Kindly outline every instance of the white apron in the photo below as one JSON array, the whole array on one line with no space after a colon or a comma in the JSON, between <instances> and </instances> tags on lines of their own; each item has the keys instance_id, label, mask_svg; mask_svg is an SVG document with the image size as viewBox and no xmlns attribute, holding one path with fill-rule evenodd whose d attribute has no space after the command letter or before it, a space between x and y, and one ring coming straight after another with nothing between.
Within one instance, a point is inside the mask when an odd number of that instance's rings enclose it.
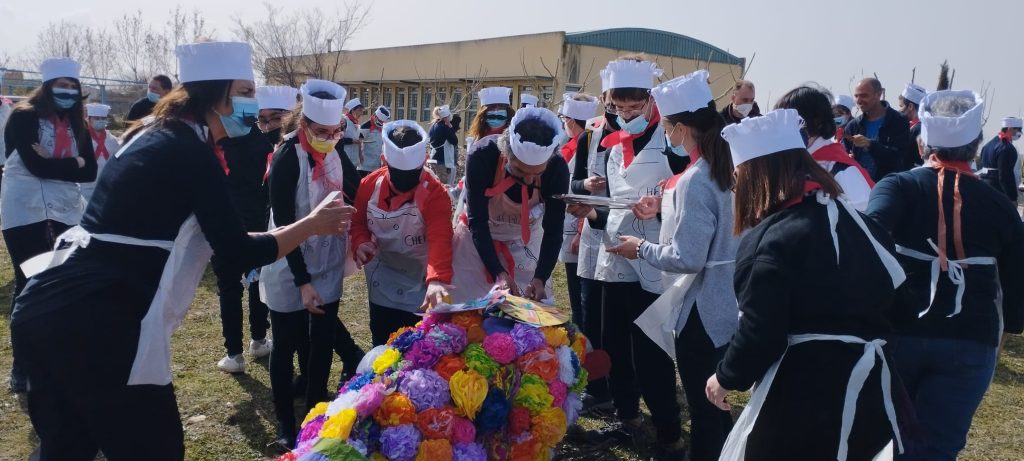
<instances>
[{"instance_id":1,"label":"white apron","mask_svg":"<svg viewBox=\"0 0 1024 461\"><path fill-rule=\"evenodd\" d=\"M846 343L864 345L864 353L852 369L846 392L837 457L837 461L846 461L848 453L848 439L854 423L857 399L877 358L881 360L881 384L885 410L895 435L896 446L902 455L904 449L891 396L891 372L882 350L885 341L880 339L867 340L848 335L814 334L789 335L788 346L814 341L838 341ZM785 353L767 370L764 376L754 387L750 400L737 420L724 445L719 461L741 461L745 459L746 443L781 363L785 357ZM833 200L818 192L818 201L827 206L831 232L838 262L838 241L836 231L838 220L838 203L842 205L868 238L890 276L894 287L898 287L907 277L898 262L872 235L855 209L843 199Z\"/></svg>"},{"instance_id":2,"label":"white apron","mask_svg":"<svg viewBox=\"0 0 1024 461\"><path fill-rule=\"evenodd\" d=\"M378 207L380 192L385 178L381 175L376 181L373 192L367 204L367 225L377 246L376 257L364 267L369 301L373 304L415 313L422 304L426 293L425 281L428 252L425 222L415 199L404 204L394 211L386 211ZM422 181L418 187L425 192L428 182Z\"/></svg>"},{"instance_id":3,"label":"white apron","mask_svg":"<svg viewBox=\"0 0 1024 461\"><path fill-rule=\"evenodd\" d=\"M954 311L946 317L954 317L962 311L962 298L966 288L966 281L963 265L995 265L997 261L994 257L977 256L958 260L948 259L948 276L951 282L957 287ZM930 280L930 295L928 307L919 313L919 318L925 316L929 311L935 299L940 271L940 261L938 257L897 245L896 252L907 257L931 263ZM928 239L929 244L938 254L938 248L932 240ZM997 309L1001 314L1002 309Z\"/></svg>"},{"instance_id":4,"label":"white apron","mask_svg":"<svg viewBox=\"0 0 1024 461\"><path fill-rule=\"evenodd\" d=\"M639 220L630 209L611 209L609 213L602 246L599 250L596 279L607 282L640 282L643 289L649 292L659 294L663 291L661 271L642 259L630 260L607 252L606 248L620 244L618 236L634 236L657 244L662 223L655 219ZM631 164L625 168L623 161L622 145L616 145L610 151L607 166L609 192L612 198L636 200L647 195L661 195L661 182L673 176L664 152L664 133L661 126L657 125L651 139L643 149L637 152Z\"/></svg>"},{"instance_id":5,"label":"white apron","mask_svg":"<svg viewBox=\"0 0 1024 461\"><path fill-rule=\"evenodd\" d=\"M80 184L81 192L86 203L90 201L101 173L109 160L97 154L96 158L97 166L97 180L93 182ZM117 138L113 136L113 134L108 131L107 132L105 140L105 145L110 155L114 155L119 149L119 144ZM93 140L94 153L97 149L97 143Z\"/></svg>"},{"instance_id":6,"label":"white apron","mask_svg":"<svg viewBox=\"0 0 1024 461\"><path fill-rule=\"evenodd\" d=\"M578 263L578 254L574 254L571 249L572 243L580 229L580 220L566 211L563 223L563 239L559 254L558 260L563 263ZM576 160L575 154L568 163L568 168L571 173L574 169ZM571 176L569 180L571 188Z\"/></svg>"},{"instance_id":7,"label":"white apron","mask_svg":"<svg viewBox=\"0 0 1024 461\"><path fill-rule=\"evenodd\" d=\"M577 266L577 275L591 280L596 280L596 271L599 252L602 245L602 237L605 231L593 229L590 225L589 220L585 219L581 233ZM606 164L605 160L608 150L598 150L601 138L603 134L603 128L598 127L590 135L588 158L588 176L599 176L607 178Z\"/></svg>"},{"instance_id":8,"label":"white apron","mask_svg":"<svg viewBox=\"0 0 1024 461\"><path fill-rule=\"evenodd\" d=\"M437 163L441 163L446 168L451 170L448 176L448 185L450 186L455 184L456 180L456 165L455 161L456 155L456 146L446 141L445 141L439 150L438 148L431 147L430 156L431 160L438 158L442 159ZM472 144L468 137L467 139L467 145Z\"/></svg>"},{"instance_id":9,"label":"white apron","mask_svg":"<svg viewBox=\"0 0 1024 461\"><path fill-rule=\"evenodd\" d=\"M312 236L305 240L299 247L313 286L324 303L330 303L341 299L342 283L347 256L347 236ZM305 309L299 287L295 285L293 276L287 262L287 258L282 258L262 268L260 278L260 299L271 309L277 312L293 312ZM327 186L325 181L313 180L313 167L309 165L308 154L297 141L294 154L298 156L299 168L299 176L296 187L296 219L300 219L310 214L312 210L334 190ZM338 155L330 153L324 159L325 176L340 189L343 182L342 162ZM270 230L276 228L273 211L271 211L269 226Z\"/></svg>"},{"instance_id":10,"label":"white apron","mask_svg":"<svg viewBox=\"0 0 1024 461\"><path fill-rule=\"evenodd\" d=\"M371 172L381 168L381 157L383 147L381 129L361 129L360 131L364 139L363 150L364 158L362 164L358 166L358 170L366 172Z\"/></svg>"},{"instance_id":11,"label":"white apron","mask_svg":"<svg viewBox=\"0 0 1024 461\"><path fill-rule=\"evenodd\" d=\"M34 151L21 153L14 149L4 165L3 180L0 184L0 228L5 230L49 220L53 220L71 226L78 225L85 210L86 202L77 183L59 180L43 179L30 173L22 160L21 155L38 155ZM55 136L54 125L47 119L39 119L39 127L38 134L40 143L51 156L55 149ZM67 132L71 140L71 157L79 157L78 141L68 124Z\"/></svg>"},{"instance_id":12,"label":"white apron","mask_svg":"<svg viewBox=\"0 0 1024 461\"><path fill-rule=\"evenodd\" d=\"M358 168L361 164L359 157L362 150L362 145L354 142L352 144L342 145L344 153L352 163L352 165ZM352 139L354 141L359 141L361 125L357 122L354 122L345 115L345 121L346 123L343 137Z\"/></svg>"}]
</instances>

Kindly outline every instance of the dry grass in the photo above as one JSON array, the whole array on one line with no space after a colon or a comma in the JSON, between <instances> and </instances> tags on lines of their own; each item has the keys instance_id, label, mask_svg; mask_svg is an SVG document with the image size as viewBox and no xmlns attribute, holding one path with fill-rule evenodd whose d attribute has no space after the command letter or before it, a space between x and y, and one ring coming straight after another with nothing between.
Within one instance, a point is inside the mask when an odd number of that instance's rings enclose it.
<instances>
[{"instance_id":1,"label":"dry grass","mask_svg":"<svg viewBox=\"0 0 1024 461\"><path fill-rule=\"evenodd\" d=\"M248 374L239 376L226 375L216 369L215 363L223 354L215 284L208 273L184 324L173 339L173 371L186 439L186 460L263 460L273 456L264 447L274 436L274 422L266 361L250 362ZM966 460L1024 460L1024 409L1024 342L1018 336L1009 339L990 391L975 419L968 446L960 458ZM25 460L38 444L25 411L24 400L6 391L6 378L10 365L10 353L8 314L12 274L5 249L0 249L0 346L0 367L3 389L0 393L0 460ZM361 275L348 279L341 317L360 345L367 349L370 341L364 283ZM647 459L649 453L635 453L618 447L588 447L568 445L562 448L562 459L588 460ZM565 305L565 288L561 271L556 271L556 292L561 305ZM601 421L585 418L579 423L587 429L601 426ZM335 364L332 381L336 382L340 364Z\"/></svg>"}]
</instances>

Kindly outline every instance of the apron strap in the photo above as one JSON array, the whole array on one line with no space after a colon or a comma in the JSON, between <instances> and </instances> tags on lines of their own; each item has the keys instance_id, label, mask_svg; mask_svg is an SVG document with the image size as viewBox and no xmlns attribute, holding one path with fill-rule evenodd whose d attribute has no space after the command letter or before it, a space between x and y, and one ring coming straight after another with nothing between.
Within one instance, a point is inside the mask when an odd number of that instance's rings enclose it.
<instances>
[{"instance_id":1,"label":"apron strap","mask_svg":"<svg viewBox=\"0 0 1024 461\"><path fill-rule=\"evenodd\" d=\"M997 261L995 257L973 257L956 260L946 260L946 267L942 269L942 258L924 253L897 244L896 252L904 256L931 263L930 272L930 295L928 307L919 313L918 318L925 316L930 310L936 297L939 274L942 270L946 271L951 282L957 287L954 311L946 317L957 316L962 310L962 298L966 288L966 280L963 267L971 264L982 265L995 265ZM927 239L928 243L938 255L940 248L933 240Z\"/></svg>"}]
</instances>

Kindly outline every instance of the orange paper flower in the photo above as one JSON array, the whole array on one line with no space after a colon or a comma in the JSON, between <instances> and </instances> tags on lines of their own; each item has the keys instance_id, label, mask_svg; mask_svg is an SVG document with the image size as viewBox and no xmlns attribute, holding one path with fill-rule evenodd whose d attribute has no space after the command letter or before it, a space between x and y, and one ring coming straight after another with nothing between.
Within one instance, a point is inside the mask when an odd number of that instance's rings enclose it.
<instances>
[{"instance_id":1,"label":"orange paper flower","mask_svg":"<svg viewBox=\"0 0 1024 461\"><path fill-rule=\"evenodd\" d=\"M455 324L463 328L467 333L467 339L469 343L477 343L482 342L486 335L482 327L482 317L479 311L468 311L457 313L453 315L451 321Z\"/></svg>"},{"instance_id":2,"label":"orange paper flower","mask_svg":"<svg viewBox=\"0 0 1024 461\"><path fill-rule=\"evenodd\" d=\"M434 367L433 370L446 380L450 380L452 376L455 373L464 369L465 367L465 360L459 355L450 354L442 357Z\"/></svg>"},{"instance_id":3,"label":"orange paper flower","mask_svg":"<svg viewBox=\"0 0 1024 461\"><path fill-rule=\"evenodd\" d=\"M522 373L535 374L547 382L557 379L560 366L556 353L549 345L541 349L531 352L524 355L517 360L517 364Z\"/></svg>"},{"instance_id":4,"label":"orange paper flower","mask_svg":"<svg viewBox=\"0 0 1024 461\"><path fill-rule=\"evenodd\" d=\"M396 392L385 397L380 406L374 414L374 418L381 426L388 427L415 423L417 418L415 407L409 399L403 394Z\"/></svg>"},{"instance_id":5,"label":"orange paper flower","mask_svg":"<svg viewBox=\"0 0 1024 461\"><path fill-rule=\"evenodd\" d=\"M565 345L570 345L567 332L563 327L550 326L541 328L541 330L545 337L546 342L550 347L555 348Z\"/></svg>"},{"instance_id":6,"label":"orange paper flower","mask_svg":"<svg viewBox=\"0 0 1024 461\"><path fill-rule=\"evenodd\" d=\"M452 461L452 448L450 442L446 439L434 439L432 440L425 440L421 443L416 457L416 461Z\"/></svg>"}]
</instances>

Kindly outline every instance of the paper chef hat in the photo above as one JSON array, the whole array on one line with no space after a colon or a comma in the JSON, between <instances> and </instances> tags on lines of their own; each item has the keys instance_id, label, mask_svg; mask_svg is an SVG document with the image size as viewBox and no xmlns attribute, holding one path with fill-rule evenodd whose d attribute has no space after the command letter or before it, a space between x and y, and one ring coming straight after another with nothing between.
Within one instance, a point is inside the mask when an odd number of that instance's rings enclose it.
<instances>
[{"instance_id":1,"label":"paper chef hat","mask_svg":"<svg viewBox=\"0 0 1024 461\"><path fill-rule=\"evenodd\" d=\"M597 98L591 97L584 101L575 100L576 93L563 93L563 102L559 110L560 114L575 120L588 120L596 115L595 113L600 104Z\"/></svg>"},{"instance_id":2,"label":"paper chef hat","mask_svg":"<svg viewBox=\"0 0 1024 461\"><path fill-rule=\"evenodd\" d=\"M607 92L610 88L609 87L609 75L605 72L599 72L601 80L601 89L602 93L603 93Z\"/></svg>"},{"instance_id":3,"label":"paper chef hat","mask_svg":"<svg viewBox=\"0 0 1024 461\"><path fill-rule=\"evenodd\" d=\"M350 100L344 105L345 109L350 111L357 107L361 106L362 104L359 98L354 98Z\"/></svg>"},{"instance_id":4,"label":"paper chef hat","mask_svg":"<svg viewBox=\"0 0 1024 461\"><path fill-rule=\"evenodd\" d=\"M508 128L510 146L512 153L517 159L530 166L538 166L547 162L557 147L562 143L564 136L560 121L554 113L547 109L532 107L519 109L512 119ZM549 145L543 146L527 141L523 141L520 134L515 131L518 124L531 119L538 119L552 128L556 134Z\"/></svg>"},{"instance_id":5,"label":"paper chef hat","mask_svg":"<svg viewBox=\"0 0 1024 461\"><path fill-rule=\"evenodd\" d=\"M686 112L693 112L699 109L708 107L708 103L713 100L710 88L707 82L709 74L706 70L698 70L693 73L670 80L654 87L651 91L661 114L670 115Z\"/></svg>"},{"instance_id":6,"label":"paper chef hat","mask_svg":"<svg viewBox=\"0 0 1024 461\"><path fill-rule=\"evenodd\" d=\"M921 122L921 139L925 146L944 148L953 148L967 145L979 137L982 130L983 122L984 102L978 94L968 90L964 91L943 90L931 93L924 97L921 103L921 111L919 115ZM961 115L956 117L937 116L932 113L935 104L946 98L961 98L970 100L973 106Z\"/></svg>"},{"instance_id":7,"label":"paper chef hat","mask_svg":"<svg viewBox=\"0 0 1024 461\"><path fill-rule=\"evenodd\" d=\"M81 66L78 62L70 58L63 57L61 58L50 58L43 61L40 65L40 72L42 75L42 81L45 82L58 78L66 78L79 79Z\"/></svg>"},{"instance_id":8,"label":"paper chef hat","mask_svg":"<svg viewBox=\"0 0 1024 461\"><path fill-rule=\"evenodd\" d=\"M529 93L523 93L520 98L520 102L530 107L534 107L538 105L539 100L537 96Z\"/></svg>"},{"instance_id":9,"label":"paper chef hat","mask_svg":"<svg viewBox=\"0 0 1024 461\"><path fill-rule=\"evenodd\" d=\"M511 104L511 88L503 87L489 87L481 89L478 93L479 100L481 105L484 106L495 104Z\"/></svg>"},{"instance_id":10,"label":"paper chef hat","mask_svg":"<svg viewBox=\"0 0 1024 461\"><path fill-rule=\"evenodd\" d=\"M800 133L803 121L795 109L776 109L759 117L745 118L739 123L730 125L723 129L722 135L729 143L733 161L734 167L752 159L791 149L807 147Z\"/></svg>"},{"instance_id":11,"label":"paper chef hat","mask_svg":"<svg viewBox=\"0 0 1024 461\"><path fill-rule=\"evenodd\" d=\"M429 137L426 131L417 123L410 120L395 120L397 121L386 123L383 127L382 132L384 157L390 167L404 171L414 170L421 167L426 161L429 141ZM400 148L390 139L390 135L395 129L400 127L405 127L412 128L420 134L422 140L414 145Z\"/></svg>"},{"instance_id":12,"label":"paper chef hat","mask_svg":"<svg viewBox=\"0 0 1024 461\"><path fill-rule=\"evenodd\" d=\"M1002 128L1024 128L1024 122L1021 118L1015 117L1007 117L1002 120L1002 125L1001 123Z\"/></svg>"},{"instance_id":13,"label":"paper chef hat","mask_svg":"<svg viewBox=\"0 0 1024 461\"><path fill-rule=\"evenodd\" d=\"M452 113L449 106L447 105L443 105L438 108L438 116L441 118L451 117Z\"/></svg>"},{"instance_id":14,"label":"paper chef hat","mask_svg":"<svg viewBox=\"0 0 1024 461\"><path fill-rule=\"evenodd\" d=\"M902 97L906 100L914 103L920 105L922 101L927 94L927 91L922 87L913 83L908 83L901 94Z\"/></svg>"},{"instance_id":15,"label":"paper chef hat","mask_svg":"<svg viewBox=\"0 0 1024 461\"><path fill-rule=\"evenodd\" d=\"M381 105L375 110L374 114L378 120L382 122L386 122L390 120L391 116L391 111L385 106Z\"/></svg>"},{"instance_id":16,"label":"paper chef hat","mask_svg":"<svg viewBox=\"0 0 1024 461\"><path fill-rule=\"evenodd\" d=\"M290 110L294 108L297 102L298 90L288 86L261 86L256 88L256 97L258 104L260 110L267 109L279 109Z\"/></svg>"},{"instance_id":17,"label":"paper chef hat","mask_svg":"<svg viewBox=\"0 0 1024 461\"><path fill-rule=\"evenodd\" d=\"M616 60L609 62L606 68L601 71L602 80L607 79L608 84L606 89L627 88L634 88L651 89L656 78L661 76L663 72L655 63L648 61Z\"/></svg>"},{"instance_id":18,"label":"paper chef hat","mask_svg":"<svg viewBox=\"0 0 1024 461\"><path fill-rule=\"evenodd\" d=\"M325 125L336 125L341 122L345 99L347 92L344 87L333 82L322 80L311 79L306 81L301 88L303 106L302 111L304 116L317 123ZM333 100L317 98L311 94L322 91L326 92L337 98Z\"/></svg>"},{"instance_id":19,"label":"paper chef hat","mask_svg":"<svg viewBox=\"0 0 1024 461\"><path fill-rule=\"evenodd\" d=\"M855 107L855 103L852 97L848 95L837 95L835 103L836 105L843 106L850 110L851 110Z\"/></svg>"},{"instance_id":20,"label":"paper chef hat","mask_svg":"<svg viewBox=\"0 0 1024 461\"><path fill-rule=\"evenodd\" d=\"M239 42L205 42L179 45L176 48L179 71L179 80L183 83L213 80L254 80L252 65L252 50L250 44Z\"/></svg>"},{"instance_id":21,"label":"paper chef hat","mask_svg":"<svg viewBox=\"0 0 1024 461\"><path fill-rule=\"evenodd\" d=\"M111 106L104 104L94 103L86 104L87 117L108 117L111 107Z\"/></svg>"}]
</instances>

